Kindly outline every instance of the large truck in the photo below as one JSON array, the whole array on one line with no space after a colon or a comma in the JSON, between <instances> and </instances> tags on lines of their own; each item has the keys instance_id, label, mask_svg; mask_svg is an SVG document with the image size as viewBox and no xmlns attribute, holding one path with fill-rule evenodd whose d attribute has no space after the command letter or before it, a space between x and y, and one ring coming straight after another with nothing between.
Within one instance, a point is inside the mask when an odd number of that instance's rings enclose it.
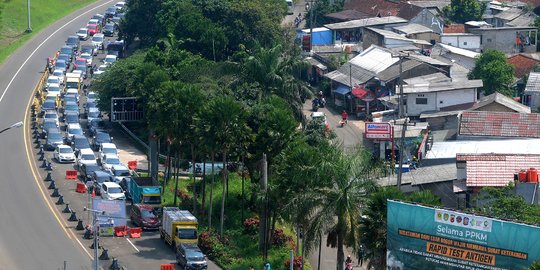
<instances>
[{"instance_id":1,"label":"large truck","mask_svg":"<svg viewBox=\"0 0 540 270\"><path fill-rule=\"evenodd\" d=\"M162 215L162 225L160 228L160 234L161 238L165 239L165 242L175 248L179 244L197 244L198 240L198 231L197 233L198 223L197 218L191 214L188 210L181 210L176 207L164 207Z\"/></svg>"},{"instance_id":2,"label":"large truck","mask_svg":"<svg viewBox=\"0 0 540 270\"><path fill-rule=\"evenodd\" d=\"M131 196L133 203L138 203L150 205L156 207L161 207L161 186L157 185L154 185L151 177L132 177L132 178L129 184L129 192Z\"/></svg>"}]
</instances>

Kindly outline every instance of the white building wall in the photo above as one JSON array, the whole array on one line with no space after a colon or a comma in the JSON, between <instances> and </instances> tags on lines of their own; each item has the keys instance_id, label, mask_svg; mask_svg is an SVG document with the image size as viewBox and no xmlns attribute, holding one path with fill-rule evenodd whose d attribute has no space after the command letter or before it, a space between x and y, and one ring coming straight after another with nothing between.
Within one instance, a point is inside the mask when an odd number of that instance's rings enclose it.
<instances>
[{"instance_id":1,"label":"white building wall","mask_svg":"<svg viewBox=\"0 0 540 270\"><path fill-rule=\"evenodd\" d=\"M436 92L436 98L437 110L440 110L440 108L450 106L468 103L475 102L476 100L476 89L459 89L461 90L444 91Z\"/></svg>"},{"instance_id":2,"label":"white building wall","mask_svg":"<svg viewBox=\"0 0 540 270\"><path fill-rule=\"evenodd\" d=\"M420 93L418 94L407 94L407 115L410 116L420 116L421 112L432 111L436 111L437 109L437 102L435 93ZM426 98L427 100L427 104L417 104L417 98Z\"/></svg>"},{"instance_id":3,"label":"white building wall","mask_svg":"<svg viewBox=\"0 0 540 270\"><path fill-rule=\"evenodd\" d=\"M441 43L445 44L464 49L466 49L474 51L480 50L481 43L480 45L480 43L481 37L477 35L444 35L444 33L441 37Z\"/></svg>"},{"instance_id":4,"label":"white building wall","mask_svg":"<svg viewBox=\"0 0 540 270\"><path fill-rule=\"evenodd\" d=\"M405 46L409 45L413 45L412 41L403 40L386 38L384 40L384 47L387 48L393 48Z\"/></svg>"}]
</instances>

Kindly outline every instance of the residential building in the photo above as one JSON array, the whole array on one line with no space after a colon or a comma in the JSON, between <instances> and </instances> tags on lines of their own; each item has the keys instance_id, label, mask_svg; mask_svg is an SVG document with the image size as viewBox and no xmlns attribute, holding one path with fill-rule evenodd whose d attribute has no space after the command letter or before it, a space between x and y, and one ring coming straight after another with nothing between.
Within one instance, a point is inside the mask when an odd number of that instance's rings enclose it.
<instances>
[{"instance_id":1,"label":"residential building","mask_svg":"<svg viewBox=\"0 0 540 270\"><path fill-rule=\"evenodd\" d=\"M367 14L371 17L396 16L399 11L399 1L379 0L353 0L345 2L343 10L355 10Z\"/></svg>"},{"instance_id":2,"label":"residential building","mask_svg":"<svg viewBox=\"0 0 540 270\"><path fill-rule=\"evenodd\" d=\"M472 28L468 30L474 34L481 35L481 50L493 49L508 53L531 52L536 52L537 27L494 27L492 28Z\"/></svg>"},{"instance_id":3,"label":"residential building","mask_svg":"<svg viewBox=\"0 0 540 270\"><path fill-rule=\"evenodd\" d=\"M333 37L335 43L357 43L362 42L364 29L367 27L383 29L390 29L393 27L407 24L407 20L398 17L392 16L386 17L376 17L364 19L348 21L344 22L329 24L323 26L333 31Z\"/></svg>"},{"instance_id":4,"label":"residential building","mask_svg":"<svg viewBox=\"0 0 540 270\"><path fill-rule=\"evenodd\" d=\"M536 112L540 111L540 72L531 72L529 75L526 86L524 92L523 99L523 103L531 108L532 111Z\"/></svg>"},{"instance_id":5,"label":"residential building","mask_svg":"<svg viewBox=\"0 0 540 270\"><path fill-rule=\"evenodd\" d=\"M441 43L445 44L459 48L479 52L481 47L481 36L469 33L444 33L441 37Z\"/></svg>"},{"instance_id":6,"label":"residential building","mask_svg":"<svg viewBox=\"0 0 540 270\"><path fill-rule=\"evenodd\" d=\"M515 7L517 8L510 8L503 11L497 14L493 15L493 19L492 23L493 27L503 27L507 26L508 23L519 17L523 14L526 13L520 8Z\"/></svg>"},{"instance_id":7,"label":"residential building","mask_svg":"<svg viewBox=\"0 0 540 270\"><path fill-rule=\"evenodd\" d=\"M413 2L403 2L405 1L399 3L399 11L396 16L408 20L411 24L415 24L422 25L431 29L434 33L441 34L443 30L444 21L438 14L440 13L436 10L418 6L413 4Z\"/></svg>"},{"instance_id":8,"label":"residential building","mask_svg":"<svg viewBox=\"0 0 540 270\"><path fill-rule=\"evenodd\" d=\"M466 69L465 73L473 69L474 69L475 65L476 57L479 57L479 53L464 49L440 43L432 47L432 52L431 56L442 61L442 59L449 59L452 63L460 65ZM455 74L451 74L451 77L454 77ZM455 71L452 68L452 73Z\"/></svg>"},{"instance_id":9,"label":"residential building","mask_svg":"<svg viewBox=\"0 0 540 270\"><path fill-rule=\"evenodd\" d=\"M405 102L407 115L413 117L419 117L423 112L434 111L439 111L444 107L475 103L477 100L477 89L483 86L482 80L469 80L467 81L450 81L413 84L403 86L403 90L406 100Z\"/></svg>"},{"instance_id":10,"label":"residential building","mask_svg":"<svg viewBox=\"0 0 540 270\"><path fill-rule=\"evenodd\" d=\"M381 29L366 27L368 28L364 28L363 43L364 50L372 45L375 45L387 48L395 48L412 45L424 49L430 48L432 45L430 42L423 40L410 39L391 31Z\"/></svg>"},{"instance_id":11,"label":"residential building","mask_svg":"<svg viewBox=\"0 0 540 270\"><path fill-rule=\"evenodd\" d=\"M540 114L530 113L496 112L490 111L465 111L459 117L459 121L458 138L464 139L484 137L497 138L508 138L512 137L519 138L540 138Z\"/></svg>"},{"instance_id":12,"label":"residential building","mask_svg":"<svg viewBox=\"0 0 540 270\"><path fill-rule=\"evenodd\" d=\"M440 42L441 40L440 34L435 32L430 28L420 24L413 23L409 23L409 24L401 26L394 27L393 29L396 33L401 34L410 39L423 40L428 42L434 45L436 43Z\"/></svg>"},{"instance_id":13,"label":"residential building","mask_svg":"<svg viewBox=\"0 0 540 270\"><path fill-rule=\"evenodd\" d=\"M371 17L371 16L365 13L359 11L353 10L345 10L337 12L331 13L330 13L323 16L329 19L334 23L350 21L353 20L365 19Z\"/></svg>"},{"instance_id":14,"label":"residential building","mask_svg":"<svg viewBox=\"0 0 540 270\"><path fill-rule=\"evenodd\" d=\"M519 95L522 94L525 87L526 77L530 72L534 70L536 66L540 65L540 60L534 58L527 54L517 54L512 56L507 59L507 63L508 63L514 67L514 85L517 90Z\"/></svg>"},{"instance_id":15,"label":"residential building","mask_svg":"<svg viewBox=\"0 0 540 270\"><path fill-rule=\"evenodd\" d=\"M449 25L444 25L443 29L443 33L466 33L465 26L464 24L447 24Z\"/></svg>"}]
</instances>

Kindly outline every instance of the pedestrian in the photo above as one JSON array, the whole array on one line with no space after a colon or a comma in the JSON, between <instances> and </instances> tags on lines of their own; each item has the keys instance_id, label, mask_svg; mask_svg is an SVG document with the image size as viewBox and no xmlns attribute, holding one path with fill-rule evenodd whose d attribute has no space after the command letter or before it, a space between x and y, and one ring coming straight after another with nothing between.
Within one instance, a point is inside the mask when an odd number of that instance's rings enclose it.
<instances>
[{"instance_id":1,"label":"pedestrian","mask_svg":"<svg viewBox=\"0 0 540 270\"><path fill-rule=\"evenodd\" d=\"M89 70L90 76L91 79L93 76L94 71L94 67L92 65Z\"/></svg>"},{"instance_id":2,"label":"pedestrian","mask_svg":"<svg viewBox=\"0 0 540 270\"><path fill-rule=\"evenodd\" d=\"M323 91L321 89L318 94L319 95L319 99L322 99L323 95Z\"/></svg>"},{"instance_id":3,"label":"pedestrian","mask_svg":"<svg viewBox=\"0 0 540 270\"><path fill-rule=\"evenodd\" d=\"M252 265L250 265L250 270L254 270L254 266Z\"/></svg>"},{"instance_id":4,"label":"pedestrian","mask_svg":"<svg viewBox=\"0 0 540 270\"><path fill-rule=\"evenodd\" d=\"M270 262L269 264L268 261L265 265L265 269L263 270L271 270Z\"/></svg>"},{"instance_id":5,"label":"pedestrian","mask_svg":"<svg viewBox=\"0 0 540 270\"><path fill-rule=\"evenodd\" d=\"M358 265L361 266L363 265L363 262L365 254L365 248L363 244L361 244L359 249L358 250Z\"/></svg>"},{"instance_id":6,"label":"pedestrian","mask_svg":"<svg viewBox=\"0 0 540 270\"><path fill-rule=\"evenodd\" d=\"M50 70L51 58L49 57L47 57L46 61L47 61L45 69L48 70Z\"/></svg>"}]
</instances>

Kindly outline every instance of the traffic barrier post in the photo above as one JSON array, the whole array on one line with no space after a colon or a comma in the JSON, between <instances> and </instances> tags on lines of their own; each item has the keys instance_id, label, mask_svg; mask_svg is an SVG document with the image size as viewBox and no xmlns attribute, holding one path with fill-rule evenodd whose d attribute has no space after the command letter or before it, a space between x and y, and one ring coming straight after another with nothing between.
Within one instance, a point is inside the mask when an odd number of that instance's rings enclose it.
<instances>
[{"instance_id":1,"label":"traffic barrier post","mask_svg":"<svg viewBox=\"0 0 540 270\"><path fill-rule=\"evenodd\" d=\"M138 227L134 228L130 228L129 231L129 236L132 238L140 238L142 233L142 228Z\"/></svg>"},{"instance_id":2,"label":"traffic barrier post","mask_svg":"<svg viewBox=\"0 0 540 270\"><path fill-rule=\"evenodd\" d=\"M161 266L161 270L174 270L174 264L162 264Z\"/></svg>"},{"instance_id":3,"label":"traffic barrier post","mask_svg":"<svg viewBox=\"0 0 540 270\"><path fill-rule=\"evenodd\" d=\"M77 179L77 170L67 170L66 173L66 179Z\"/></svg>"},{"instance_id":4,"label":"traffic barrier post","mask_svg":"<svg viewBox=\"0 0 540 270\"><path fill-rule=\"evenodd\" d=\"M137 161L135 160L133 161L129 161L128 164L128 168L131 170L137 170Z\"/></svg>"},{"instance_id":5,"label":"traffic barrier post","mask_svg":"<svg viewBox=\"0 0 540 270\"><path fill-rule=\"evenodd\" d=\"M81 182L77 182L76 188L76 192L79 193L86 193L87 191L86 186L85 184Z\"/></svg>"}]
</instances>

